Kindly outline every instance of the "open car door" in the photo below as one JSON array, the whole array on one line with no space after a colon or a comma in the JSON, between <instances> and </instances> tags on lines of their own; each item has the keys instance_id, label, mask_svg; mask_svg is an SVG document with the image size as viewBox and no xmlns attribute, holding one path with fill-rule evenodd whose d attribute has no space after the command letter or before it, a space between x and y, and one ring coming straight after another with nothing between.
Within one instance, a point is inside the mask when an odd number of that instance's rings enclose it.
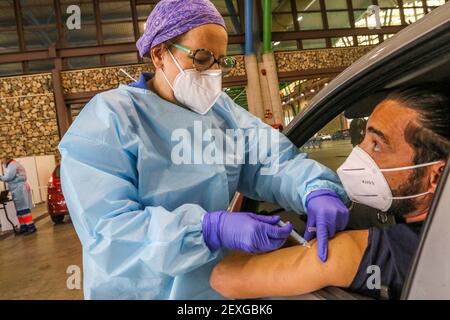
<instances>
[{"instance_id":1,"label":"open car door","mask_svg":"<svg viewBox=\"0 0 450 320\"><path fill-rule=\"evenodd\" d=\"M450 299L450 160L449 158L436 193L433 199L428 218L423 229L418 249L402 293L402 299Z\"/></svg>"}]
</instances>

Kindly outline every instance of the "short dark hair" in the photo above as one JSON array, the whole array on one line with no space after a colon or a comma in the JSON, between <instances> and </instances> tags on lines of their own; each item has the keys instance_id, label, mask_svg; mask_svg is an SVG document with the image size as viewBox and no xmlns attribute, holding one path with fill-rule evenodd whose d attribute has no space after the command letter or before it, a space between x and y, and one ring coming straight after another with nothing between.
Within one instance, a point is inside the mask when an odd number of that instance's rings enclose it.
<instances>
[{"instance_id":1,"label":"short dark hair","mask_svg":"<svg viewBox=\"0 0 450 320\"><path fill-rule=\"evenodd\" d=\"M429 83L400 88L397 89L388 95L387 99L397 101L403 106L412 109L418 113L418 123L410 123L405 130L405 140L415 149L415 156L414 163L417 164L441 160L447 161L450 151L450 97L449 93L450 87L448 82L442 83Z\"/></svg>"}]
</instances>

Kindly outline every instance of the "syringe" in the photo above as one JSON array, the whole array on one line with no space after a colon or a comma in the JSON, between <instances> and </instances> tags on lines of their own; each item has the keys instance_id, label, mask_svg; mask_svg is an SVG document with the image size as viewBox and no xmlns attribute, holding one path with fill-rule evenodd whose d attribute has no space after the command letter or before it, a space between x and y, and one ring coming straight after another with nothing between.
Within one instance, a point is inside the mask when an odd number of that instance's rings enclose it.
<instances>
[{"instance_id":1,"label":"syringe","mask_svg":"<svg viewBox=\"0 0 450 320\"><path fill-rule=\"evenodd\" d=\"M310 248L311 248L308 242L302 237L294 230L292 230L292 231L290 234L298 243L305 247ZM288 224L286 224L286 223L281 220L278 222L278 226L282 227Z\"/></svg>"}]
</instances>

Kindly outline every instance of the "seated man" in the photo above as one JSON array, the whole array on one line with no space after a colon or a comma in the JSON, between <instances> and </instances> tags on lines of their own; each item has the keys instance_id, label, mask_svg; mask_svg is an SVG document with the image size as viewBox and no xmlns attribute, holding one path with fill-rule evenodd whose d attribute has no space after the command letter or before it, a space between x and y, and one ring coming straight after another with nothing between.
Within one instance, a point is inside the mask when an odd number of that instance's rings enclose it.
<instances>
[{"instance_id":1,"label":"seated man","mask_svg":"<svg viewBox=\"0 0 450 320\"><path fill-rule=\"evenodd\" d=\"M420 228L427 215L431 202L450 150L450 97L445 86L423 85L398 90L392 93L376 107L368 122L366 135L360 146L356 147L339 171L344 172L341 178L350 198L388 212L396 217L397 224L386 229L372 228L365 230L341 232L329 242L327 262L323 263L316 256L317 242L311 241L312 248L293 246L265 254L255 255L236 253L226 258L215 267L210 280L212 287L224 296L232 298L249 298L296 295L314 291L329 286L348 288L353 291L380 298L380 290L367 288L367 280L373 274L367 268L373 264L380 268L381 285L389 290L389 298L399 298L405 278L418 245ZM360 185L364 176L352 175L347 172L363 170L357 167L369 169L374 174L365 181L373 179L376 193L367 198L367 187ZM387 168L398 168L394 170L381 170ZM421 164L425 166L412 166Z\"/></svg>"}]
</instances>

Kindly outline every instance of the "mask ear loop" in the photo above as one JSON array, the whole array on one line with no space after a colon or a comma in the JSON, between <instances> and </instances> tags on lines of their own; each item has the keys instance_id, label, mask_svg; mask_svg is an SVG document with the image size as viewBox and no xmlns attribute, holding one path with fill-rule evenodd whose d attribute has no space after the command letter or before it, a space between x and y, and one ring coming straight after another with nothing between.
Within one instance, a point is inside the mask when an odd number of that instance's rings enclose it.
<instances>
[{"instance_id":1,"label":"mask ear loop","mask_svg":"<svg viewBox=\"0 0 450 320\"><path fill-rule=\"evenodd\" d=\"M178 68L180 72L184 73L184 71L181 67L178 62L173 55L170 50L169 48L168 50L169 54L177 67ZM162 70L162 73L164 78L170 87L171 87L172 91L175 91L173 86L170 82L165 74L164 70Z\"/></svg>"},{"instance_id":2,"label":"mask ear loop","mask_svg":"<svg viewBox=\"0 0 450 320\"><path fill-rule=\"evenodd\" d=\"M180 72L184 72L183 68L180 65L177 60L173 55L170 50L169 48L168 50L169 54L176 65Z\"/></svg>"},{"instance_id":3,"label":"mask ear loop","mask_svg":"<svg viewBox=\"0 0 450 320\"><path fill-rule=\"evenodd\" d=\"M407 196L393 197L391 197L391 199L396 200L409 199L416 198L427 195L428 194L434 194L431 192L424 192L419 194Z\"/></svg>"},{"instance_id":4,"label":"mask ear loop","mask_svg":"<svg viewBox=\"0 0 450 320\"><path fill-rule=\"evenodd\" d=\"M170 82L165 74L165 73L162 69L162 74L167 83L170 87L172 90L173 92L174 90L174 88Z\"/></svg>"},{"instance_id":5,"label":"mask ear loop","mask_svg":"<svg viewBox=\"0 0 450 320\"><path fill-rule=\"evenodd\" d=\"M387 172L398 171L414 169L424 167L430 166L435 164L442 163L442 162L443 161L439 160L438 161L434 161L432 162L415 165L402 167L386 169L380 169L380 171ZM424 192L419 194L407 196L393 197L390 198L394 200L410 199L419 197L424 196L428 194L434 194L431 192Z\"/></svg>"},{"instance_id":6,"label":"mask ear loop","mask_svg":"<svg viewBox=\"0 0 450 320\"><path fill-rule=\"evenodd\" d=\"M380 169L380 171L385 172L399 171L406 170L414 169L424 167L429 166L443 162L439 160L437 161L421 164L408 166L395 168L384 169Z\"/></svg>"}]
</instances>

